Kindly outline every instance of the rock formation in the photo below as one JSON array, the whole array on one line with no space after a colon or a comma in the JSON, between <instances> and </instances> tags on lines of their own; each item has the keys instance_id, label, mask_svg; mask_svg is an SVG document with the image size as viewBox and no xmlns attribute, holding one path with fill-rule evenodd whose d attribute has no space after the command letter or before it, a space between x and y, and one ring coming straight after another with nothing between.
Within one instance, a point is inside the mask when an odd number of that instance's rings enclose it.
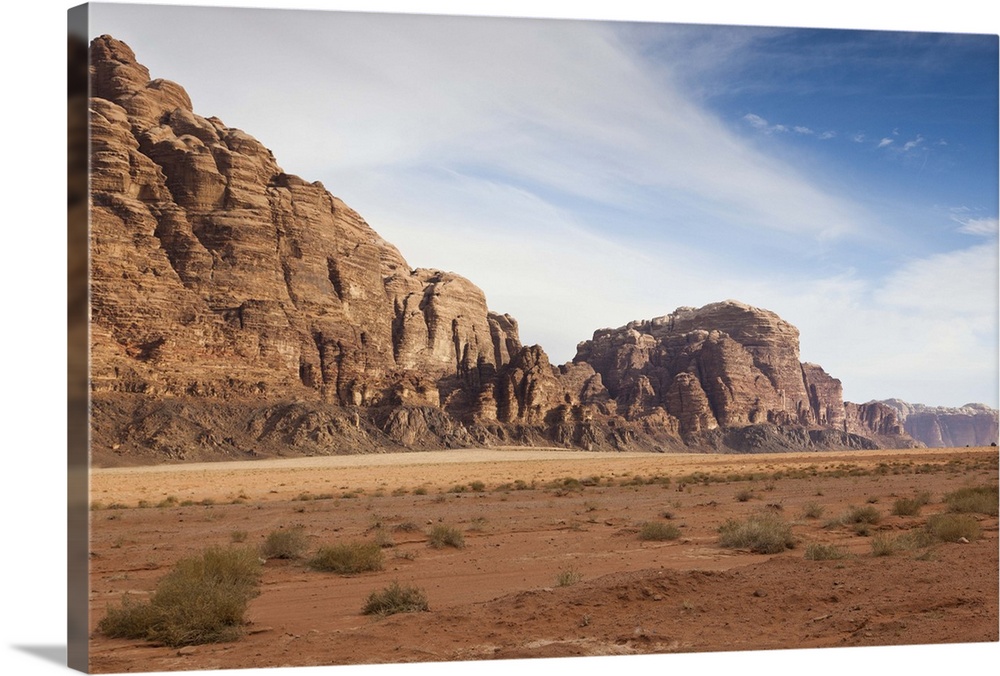
<instances>
[{"instance_id":1,"label":"rock formation","mask_svg":"<svg viewBox=\"0 0 1000 676\"><path fill-rule=\"evenodd\" d=\"M675 431L690 446L719 447L743 451L812 447L875 447L871 438L877 431L860 424L849 424L840 381L828 375L819 365L799 362L798 330L773 313L732 300L697 308L680 308L670 315L595 332L593 339L580 344L574 362L590 364L601 376L620 413L631 423L650 420ZM908 438L878 431L883 438L897 444L913 443Z\"/></svg>"},{"instance_id":2,"label":"rock formation","mask_svg":"<svg viewBox=\"0 0 1000 676\"><path fill-rule=\"evenodd\" d=\"M90 48L90 368L92 456L97 464L361 452L499 444L545 444L590 449L685 449L757 451L790 448L854 448L911 442L889 412L843 404L841 384L816 365L799 363L798 330L772 313L730 301L600 331L581 344L574 362L554 367L540 346L521 346L515 319L489 310L483 292L466 278L441 270L414 269L354 211L320 184L286 173L258 140L216 118L197 115L185 90L173 82L151 78L127 45L103 35Z\"/></svg>"},{"instance_id":3,"label":"rock formation","mask_svg":"<svg viewBox=\"0 0 1000 676\"><path fill-rule=\"evenodd\" d=\"M374 232L361 217L322 187L281 171L271 153L252 137L217 120L196 115L184 89L166 80L151 80L128 46L105 35L91 45L91 379L98 423L111 394L138 394L150 398L200 397L203 410L220 400L297 398L340 406L421 405L450 408L488 380L521 349L514 320L488 311L483 293L465 278L437 270L411 270L397 250Z\"/></svg>"},{"instance_id":4,"label":"rock formation","mask_svg":"<svg viewBox=\"0 0 1000 676\"><path fill-rule=\"evenodd\" d=\"M876 403L889 407L895 411L906 434L928 447L983 446L998 443L998 411L983 404L970 403L958 408L950 407L932 407L919 404L910 404L897 399L891 399Z\"/></svg>"}]
</instances>

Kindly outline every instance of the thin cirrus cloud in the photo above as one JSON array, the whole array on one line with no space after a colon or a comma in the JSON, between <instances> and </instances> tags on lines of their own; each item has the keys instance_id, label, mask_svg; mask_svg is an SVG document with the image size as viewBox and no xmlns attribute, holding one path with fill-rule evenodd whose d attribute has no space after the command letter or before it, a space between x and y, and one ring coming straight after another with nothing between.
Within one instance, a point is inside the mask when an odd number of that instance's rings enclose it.
<instances>
[{"instance_id":1,"label":"thin cirrus cloud","mask_svg":"<svg viewBox=\"0 0 1000 676\"><path fill-rule=\"evenodd\" d=\"M955 220L961 224L957 231L968 235L983 236L996 236L1000 230L1000 225L997 218L964 218L956 217Z\"/></svg>"}]
</instances>

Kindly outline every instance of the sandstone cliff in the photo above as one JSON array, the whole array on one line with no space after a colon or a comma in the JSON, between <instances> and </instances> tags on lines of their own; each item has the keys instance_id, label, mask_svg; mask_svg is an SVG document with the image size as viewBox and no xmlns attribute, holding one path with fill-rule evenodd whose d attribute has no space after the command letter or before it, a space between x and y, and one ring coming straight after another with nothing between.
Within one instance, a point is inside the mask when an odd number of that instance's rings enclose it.
<instances>
[{"instance_id":1,"label":"sandstone cliff","mask_svg":"<svg viewBox=\"0 0 1000 676\"><path fill-rule=\"evenodd\" d=\"M357 452L497 444L545 444L590 449L698 449L750 451L801 448L855 448L912 442L899 427L842 401L841 384L816 365L799 362L798 331L773 313L730 301L600 331L581 344L574 362L554 367L540 346L521 346L515 319L489 310L483 292L463 276L438 270L414 269L354 211L320 184L286 173L258 140L216 118L198 116L182 86L150 76L127 45L103 35L90 49L90 210L91 424L94 461L98 464Z\"/></svg>"},{"instance_id":2,"label":"sandstone cliff","mask_svg":"<svg viewBox=\"0 0 1000 676\"><path fill-rule=\"evenodd\" d=\"M175 83L151 77L126 45L105 35L91 45L91 377L98 434L122 414L104 415L114 395L144 395L132 402L136 416L153 402L200 397L200 416L219 401L246 398L257 401L293 398L344 406L376 407L384 404L449 407L478 388L521 350L514 319L489 312L482 291L460 276L436 270L414 270L353 211L321 186L283 172L270 152L249 135L216 119L197 116L185 91ZM168 454L184 455L183 434ZM157 448L148 437L136 444ZM119 445L131 436L114 434Z\"/></svg>"},{"instance_id":3,"label":"sandstone cliff","mask_svg":"<svg viewBox=\"0 0 1000 676\"><path fill-rule=\"evenodd\" d=\"M893 409L899 418L905 433L928 447L983 446L998 443L998 411L983 404L972 403L959 407L932 407L919 404L910 404L897 399L890 399L878 403Z\"/></svg>"}]
</instances>

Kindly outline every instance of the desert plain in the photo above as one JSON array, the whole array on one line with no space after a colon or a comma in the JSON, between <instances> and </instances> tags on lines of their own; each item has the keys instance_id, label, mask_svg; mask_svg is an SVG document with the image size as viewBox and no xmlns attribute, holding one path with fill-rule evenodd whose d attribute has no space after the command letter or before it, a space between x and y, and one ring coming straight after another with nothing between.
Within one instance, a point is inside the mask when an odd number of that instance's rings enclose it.
<instances>
[{"instance_id":1,"label":"desert plain","mask_svg":"<svg viewBox=\"0 0 1000 676\"><path fill-rule=\"evenodd\" d=\"M935 515L949 512L947 496L963 488L997 485L997 447L739 455L604 453L541 449L478 449L93 469L90 476L90 670L101 673L750 650L985 642L998 642L998 517L974 512L977 534L955 542L915 538ZM145 599L175 562L213 545L261 547L272 532L292 529L304 533L307 548L298 559L265 558L259 594L249 604L244 635L236 641L179 647L103 636L96 625L126 595ZM791 529L791 547L773 555L721 544L719 526L766 513ZM346 575L313 570L307 560L321 546L354 541L379 542L383 553L382 570ZM429 610L383 616L362 614L367 596L395 582L422 589ZM437 525L461 533L462 547L432 547L428 533ZM666 539L646 539L649 523L673 534ZM900 500L917 500L916 510L898 510ZM859 521L848 517L863 511L875 518ZM837 551L839 558L817 557L820 551Z\"/></svg>"}]
</instances>

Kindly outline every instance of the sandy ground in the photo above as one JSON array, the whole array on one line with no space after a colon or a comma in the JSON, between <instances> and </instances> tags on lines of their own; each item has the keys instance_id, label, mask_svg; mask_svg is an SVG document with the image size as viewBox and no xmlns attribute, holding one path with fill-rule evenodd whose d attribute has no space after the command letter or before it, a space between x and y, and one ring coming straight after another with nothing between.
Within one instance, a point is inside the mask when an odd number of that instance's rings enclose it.
<instances>
[{"instance_id":1,"label":"sandy ground","mask_svg":"<svg viewBox=\"0 0 1000 676\"><path fill-rule=\"evenodd\" d=\"M998 449L949 449L777 455L628 454L533 450L472 450L93 470L91 478L91 628L126 591L143 598L178 559L214 544L258 545L274 530L303 525L312 551L321 545L380 536L386 545L383 571L347 576L312 571L303 560L268 560L260 595L251 602L246 636L236 642L177 649L92 634L91 670L101 672L375 663L817 647L998 641L998 518L978 515L982 535L972 542L874 557L871 543L878 535L893 536L922 528L928 516L945 510L943 495L963 486L997 483ZM730 518L741 519L760 509L774 512L791 524L797 547L780 554L762 555L718 546L718 526ZM427 594L431 611L374 618L360 613L366 596L394 581L420 586ZM871 505L883 518L866 536L833 522L851 507ZM425 532L437 523L459 528L466 539L464 548L431 549ZM642 541L637 534L646 521L676 524L682 537L666 542ZM804 559L809 543L834 543L850 553L850 558L823 562ZM893 500L928 492L932 499L917 516L892 516ZM806 518L806 507L822 508L822 516Z\"/></svg>"}]
</instances>

